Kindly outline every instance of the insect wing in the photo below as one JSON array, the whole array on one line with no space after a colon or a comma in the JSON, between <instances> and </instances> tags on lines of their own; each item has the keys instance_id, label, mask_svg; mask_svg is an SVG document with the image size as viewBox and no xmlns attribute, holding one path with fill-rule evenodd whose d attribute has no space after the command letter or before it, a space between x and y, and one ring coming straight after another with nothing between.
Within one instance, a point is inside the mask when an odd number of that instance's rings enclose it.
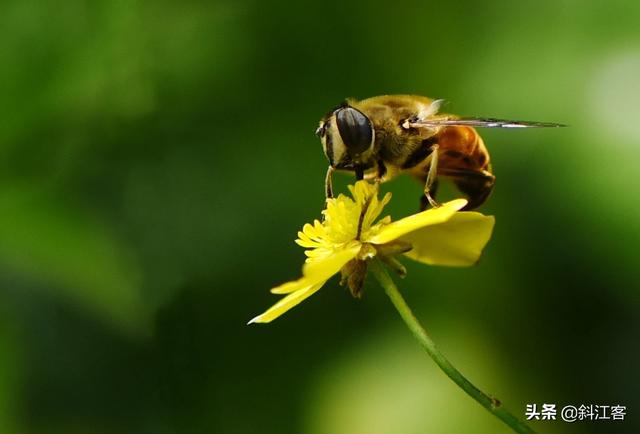
<instances>
[{"instance_id":1,"label":"insect wing","mask_svg":"<svg viewBox=\"0 0 640 434\"><path fill-rule=\"evenodd\" d=\"M547 122L523 121L497 119L491 118L467 118L451 119L444 118L440 119L431 119L419 120L415 122L409 122L410 128L434 128L448 126L464 126L486 128L530 128L553 127L566 127L563 124Z\"/></svg>"}]
</instances>

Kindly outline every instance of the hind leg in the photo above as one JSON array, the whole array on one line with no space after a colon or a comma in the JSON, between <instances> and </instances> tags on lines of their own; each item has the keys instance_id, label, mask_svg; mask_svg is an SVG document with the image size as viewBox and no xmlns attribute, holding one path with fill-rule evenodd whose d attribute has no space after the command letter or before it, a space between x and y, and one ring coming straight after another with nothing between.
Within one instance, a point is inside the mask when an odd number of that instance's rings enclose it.
<instances>
[{"instance_id":1,"label":"hind leg","mask_svg":"<svg viewBox=\"0 0 640 434\"><path fill-rule=\"evenodd\" d=\"M429 191L429 195L432 201L435 202L438 186L438 180L436 179L431 182L431 185ZM430 204L429 197L423 193L420 197L420 211L426 210ZM426 185L426 178L420 180Z\"/></svg>"},{"instance_id":2,"label":"hind leg","mask_svg":"<svg viewBox=\"0 0 640 434\"><path fill-rule=\"evenodd\" d=\"M438 170L438 144L436 143L431 146L430 162L429 167L424 183L424 189L423 194L427 201L430 206L434 208L439 206L435 199L435 192Z\"/></svg>"},{"instance_id":3,"label":"hind leg","mask_svg":"<svg viewBox=\"0 0 640 434\"><path fill-rule=\"evenodd\" d=\"M451 178L459 190L467 196L469 200L468 204L461 210L465 211L472 210L479 207L487 200L493 189L495 182L495 176L488 171L484 170L462 169L441 169L438 174Z\"/></svg>"}]
</instances>

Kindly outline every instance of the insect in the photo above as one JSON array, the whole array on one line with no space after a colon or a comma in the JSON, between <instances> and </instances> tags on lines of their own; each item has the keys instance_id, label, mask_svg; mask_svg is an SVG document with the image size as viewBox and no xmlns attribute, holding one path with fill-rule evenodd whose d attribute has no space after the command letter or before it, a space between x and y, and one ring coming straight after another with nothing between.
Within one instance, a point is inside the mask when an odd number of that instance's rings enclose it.
<instances>
[{"instance_id":1,"label":"insect","mask_svg":"<svg viewBox=\"0 0 640 434\"><path fill-rule=\"evenodd\" d=\"M443 101L415 95L383 95L362 100L348 99L321 119L316 135L321 139L324 152L329 161L325 182L326 197L333 197L332 176L335 170L354 172L357 179L373 179L377 182L385 182L402 173L407 173L418 179L424 186L421 202L421 209L438 206L435 197L439 178L450 178L456 186L469 200L464 210L476 209L486 201L494 187L495 177L492 172L489 153L475 127L502 128L558 127L565 125L554 123L504 120L488 118L468 118L438 113Z\"/></svg>"}]
</instances>

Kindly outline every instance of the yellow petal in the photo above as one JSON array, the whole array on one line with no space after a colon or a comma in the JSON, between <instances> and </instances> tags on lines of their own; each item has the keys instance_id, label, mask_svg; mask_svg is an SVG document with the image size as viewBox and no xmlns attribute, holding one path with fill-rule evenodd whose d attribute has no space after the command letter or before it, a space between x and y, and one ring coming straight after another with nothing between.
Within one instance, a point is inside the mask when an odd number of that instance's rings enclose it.
<instances>
[{"instance_id":1,"label":"yellow petal","mask_svg":"<svg viewBox=\"0 0 640 434\"><path fill-rule=\"evenodd\" d=\"M287 294L295 292L303 289L313 285L316 282L311 282L304 277L294 281L290 281L280 285L271 289L270 292L276 294Z\"/></svg>"},{"instance_id":2,"label":"yellow petal","mask_svg":"<svg viewBox=\"0 0 640 434\"><path fill-rule=\"evenodd\" d=\"M483 249L491 237L495 220L493 216L486 216L477 212L459 212L454 215L446 222L436 225L425 227L407 234L400 239L412 244L413 249L404 254L412 259L431 265L460 266L468 266L473 265L478 261Z\"/></svg>"},{"instance_id":3,"label":"yellow petal","mask_svg":"<svg viewBox=\"0 0 640 434\"><path fill-rule=\"evenodd\" d=\"M249 321L249 323L267 323L278 317L304 300L321 288L328 279L339 271L343 266L357 255L362 245L358 242L354 242L344 248L325 258L306 263L303 269L303 277L295 281L288 282L271 290L272 293L281 294L288 294L265 312Z\"/></svg>"},{"instance_id":4,"label":"yellow petal","mask_svg":"<svg viewBox=\"0 0 640 434\"><path fill-rule=\"evenodd\" d=\"M375 244L382 244L390 242L403 236L404 235L417 230L421 228L440 224L450 219L453 215L467 204L466 199L457 199L441 205L441 206L421 212L391 223L383 227L378 234L365 241Z\"/></svg>"},{"instance_id":5,"label":"yellow petal","mask_svg":"<svg viewBox=\"0 0 640 434\"><path fill-rule=\"evenodd\" d=\"M362 245L361 242L353 241L342 249L335 252L331 255L325 258L305 263L303 269L303 276L311 281L315 282L328 279L339 271L343 266L357 255Z\"/></svg>"},{"instance_id":6,"label":"yellow petal","mask_svg":"<svg viewBox=\"0 0 640 434\"><path fill-rule=\"evenodd\" d=\"M321 282L324 282L339 271L348 262L355 257L361 248L361 243L354 242L343 249L335 252L330 255L321 259L315 259L311 262L304 263L303 272L303 277L295 281L288 282L272 289L271 292L277 294L285 294L294 292Z\"/></svg>"},{"instance_id":7,"label":"yellow petal","mask_svg":"<svg viewBox=\"0 0 640 434\"><path fill-rule=\"evenodd\" d=\"M325 282L324 281L314 285L308 286L294 292L284 297L262 314L255 317L248 322L248 324L255 323L268 323L280 316L319 290Z\"/></svg>"}]
</instances>

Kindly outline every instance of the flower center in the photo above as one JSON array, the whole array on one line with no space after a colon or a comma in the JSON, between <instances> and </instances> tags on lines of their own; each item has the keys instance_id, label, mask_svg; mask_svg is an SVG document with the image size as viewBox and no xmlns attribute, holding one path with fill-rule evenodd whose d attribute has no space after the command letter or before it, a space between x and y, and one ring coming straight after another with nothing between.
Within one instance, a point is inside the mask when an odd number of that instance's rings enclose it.
<instances>
[{"instance_id":1,"label":"flower center","mask_svg":"<svg viewBox=\"0 0 640 434\"><path fill-rule=\"evenodd\" d=\"M368 196L370 197L367 197L362 207L361 212L359 218L356 237L357 240L360 240L362 232L362 229L365 218L365 216L371 203L373 196Z\"/></svg>"}]
</instances>

